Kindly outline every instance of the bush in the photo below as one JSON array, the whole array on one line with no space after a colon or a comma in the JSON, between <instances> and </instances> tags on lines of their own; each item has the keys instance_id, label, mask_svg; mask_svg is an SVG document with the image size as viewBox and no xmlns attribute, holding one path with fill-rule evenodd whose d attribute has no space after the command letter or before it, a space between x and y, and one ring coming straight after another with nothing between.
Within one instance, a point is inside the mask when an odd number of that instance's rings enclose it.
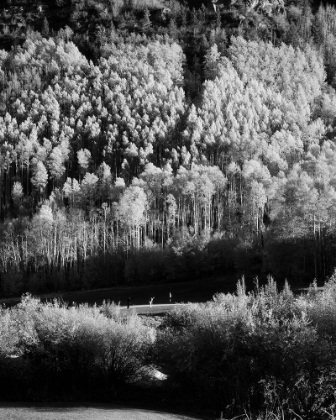
<instances>
[{"instance_id":1,"label":"bush","mask_svg":"<svg viewBox=\"0 0 336 420\"><path fill-rule=\"evenodd\" d=\"M277 410L288 412L289 407L306 418L310 416L322 415L322 409L334 404L335 397L333 389L335 385L334 348L332 343L325 334L320 334L321 329L317 322L312 322L308 316L309 310L301 303L304 298L296 299L287 284L282 292L278 292L276 283L270 278L268 284L246 295L244 283L239 283L236 295L216 295L213 301L206 304L193 304L177 310L167 316L157 342L157 351L158 359L174 367L173 376L181 385L197 394L199 400L219 411L224 411L228 417L244 410L255 412L266 409L272 411Z\"/></svg>"},{"instance_id":2,"label":"bush","mask_svg":"<svg viewBox=\"0 0 336 420\"><path fill-rule=\"evenodd\" d=\"M48 399L53 398L69 399L96 398L110 398L116 395L125 384L136 381L143 375L147 360L148 352L155 338L154 328L146 327L137 316L115 319L105 316L103 308L81 305L77 307L68 307L56 301L43 304L38 300L26 294L18 306L10 310L1 312L1 329L6 332L1 338L1 368L7 376L13 375L14 380L25 383L26 389L22 385L20 398ZM13 365L13 355L18 356L17 364ZM21 380L18 374L18 365L21 370Z\"/></svg>"},{"instance_id":3,"label":"bush","mask_svg":"<svg viewBox=\"0 0 336 420\"><path fill-rule=\"evenodd\" d=\"M335 362L336 344L336 274L334 274L321 293L313 283L306 295L294 296L287 283L282 291L278 291L276 282L270 277L266 285L248 293L243 280L238 283L236 294L217 294L209 303L184 305L166 315L162 323L156 329L135 315L129 316L123 315L119 306L108 302L99 307L80 306L72 308L55 301L44 304L28 295L23 296L21 303L13 309L0 309L0 395L5 399L103 399L107 400L123 393L131 383L135 383L146 375L152 362L166 369L172 385L178 385L178 392L185 399L191 398L199 404L225 412L225 416L234 416L243 411L255 414L260 412L281 413L290 419L292 410L305 419L324 418L325 410L330 412L336 409L336 366Z\"/></svg>"},{"instance_id":4,"label":"bush","mask_svg":"<svg viewBox=\"0 0 336 420\"><path fill-rule=\"evenodd\" d=\"M125 278L127 283L136 284L150 284L162 282L166 279L165 264L167 253L158 246L153 246L148 249L139 250L133 253L125 264Z\"/></svg>"}]
</instances>

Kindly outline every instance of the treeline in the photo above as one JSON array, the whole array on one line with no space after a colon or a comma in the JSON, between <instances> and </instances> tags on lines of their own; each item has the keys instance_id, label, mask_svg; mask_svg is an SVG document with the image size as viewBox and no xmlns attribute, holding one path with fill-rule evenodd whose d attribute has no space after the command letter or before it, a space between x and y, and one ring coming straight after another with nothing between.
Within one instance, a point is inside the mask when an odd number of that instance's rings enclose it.
<instances>
[{"instance_id":1,"label":"treeline","mask_svg":"<svg viewBox=\"0 0 336 420\"><path fill-rule=\"evenodd\" d=\"M0 310L0 344L1 400L47 401L56 398L61 401L86 401L123 402L141 396L153 406L153 394L159 402L164 398L170 409L183 403L183 408L206 410L216 417L222 412L227 419L245 413L250 419L327 419L332 418L335 402L335 327L336 279L334 274L322 292L317 290L316 283L311 285L306 295L294 296L287 283L281 292L271 277L263 288L257 284L252 292L246 293L244 280L237 283L237 294L217 294L209 303L184 305L168 314L160 321L123 313L120 307L106 303L99 307L69 306L56 301L42 304L39 300L27 295L23 296L20 304L12 308ZM154 367L168 376L157 388L153 378Z\"/></svg>"},{"instance_id":2,"label":"treeline","mask_svg":"<svg viewBox=\"0 0 336 420\"><path fill-rule=\"evenodd\" d=\"M280 7L266 13L265 4L245 9L245 17L252 14L297 20L296 38L279 37L244 31L244 18L229 38L220 19L226 10L219 7L213 23L207 20L214 12L204 6L188 17L195 27L183 32L183 25L175 25L174 31L153 35L149 14L141 30L132 33L113 26L96 39L94 60L87 57L77 41L79 32L66 27L50 36L31 31L23 45L0 53L0 288L4 295L18 294L24 291L62 290L124 283L139 284L155 281L185 280L229 273L260 275L271 273L280 279L302 280L326 277L332 273L336 257L333 241L335 236L335 105L333 40L335 29L333 7L323 5L313 12L307 4L286 6L286 15Z\"/></svg>"}]
</instances>

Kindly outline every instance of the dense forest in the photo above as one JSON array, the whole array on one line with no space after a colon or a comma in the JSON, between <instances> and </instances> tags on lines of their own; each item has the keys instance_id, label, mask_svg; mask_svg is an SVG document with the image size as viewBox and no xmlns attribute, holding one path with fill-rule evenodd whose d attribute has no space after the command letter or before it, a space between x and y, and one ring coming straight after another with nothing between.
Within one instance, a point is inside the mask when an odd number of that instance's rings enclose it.
<instances>
[{"instance_id":1,"label":"dense forest","mask_svg":"<svg viewBox=\"0 0 336 420\"><path fill-rule=\"evenodd\" d=\"M254 276L271 274L278 280L310 281L329 277L336 264L336 89L336 9L329 4L297 0L264 0L211 1L203 3L153 0L53 0L38 3L27 0L6 0L0 15L0 184L0 291L2 296L17 295L26 291L40 292L156 282L191 280L226 274Z\"/></svg>"}]
</instances>

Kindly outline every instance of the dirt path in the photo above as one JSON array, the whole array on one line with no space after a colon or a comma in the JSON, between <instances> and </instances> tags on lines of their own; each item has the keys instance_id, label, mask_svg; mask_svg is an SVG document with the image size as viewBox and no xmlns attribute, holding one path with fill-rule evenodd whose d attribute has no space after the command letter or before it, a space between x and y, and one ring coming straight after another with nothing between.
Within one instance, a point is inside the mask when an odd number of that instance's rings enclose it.
<instances>
[{"instance_id":1,"label":"dirt path","mask_svg":"<svg viewBox=\"0 0 336 420\"><path fill-rule=\"evenodd\" d=\"M163 314L183 305L183 304L178 303L180 304L169 304L147 305L140 305L132 306L128 308L127 306L122 306L121 308L122 312L128 314L149 315L154 315Z\"/></svg>"},{"instance_id":2,"label":"dirt path","mask_svg":"<svg viewBox=\"0 0 336 420\"><path fill-rule=\"evenodd\" d=\"M0 420L196 420L196 418L183 415L169 413L165 412L111 405L94 405L87 406L83 405L55 404L57 405L37 404L32 405L28 404L0 404Z\"/></svg>"}]
</instances>

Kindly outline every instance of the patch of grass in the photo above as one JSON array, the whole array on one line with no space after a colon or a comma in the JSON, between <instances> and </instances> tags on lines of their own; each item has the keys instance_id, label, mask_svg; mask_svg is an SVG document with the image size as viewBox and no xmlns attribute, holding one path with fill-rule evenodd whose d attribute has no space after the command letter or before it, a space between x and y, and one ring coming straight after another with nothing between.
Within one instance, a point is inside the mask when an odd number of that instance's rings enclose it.
<instances>
[{"instance_id":1,"label":"patch of grass","mask_svg":"<svg viewBox=\"0 0 336 420\"><path fill-rule=\"evenodd\" d=\"M144 409L110 405L93 405L57 404L39 404L29 405L19 404L3 405L0 405L0 418L10 420L196 420L196 418L183 415L175 414L153 410L148 410Z\"/></svg>"},{"instance_id":2,"label":"patch of grass","mask_svg":"<svg viewBox=\"0 0 336 420\"><path fill-rule=\"evenodd\" d=\"M117 287L100 289L69 292L61 292L56 294L40 295L42 301L56 298L60 298L69 303L75 302L77 304L84 303L101 305L105 301L112 301L116 304L120 303L121 306L127 306L128 298L131 297L131 305L148 305L151 297L155 297L153 304L165 304L170 303L169 296L170 292L172 295L171 303L190 302L204 302L210 300L215 293L231 293L235 291L237 281L238 277L227 277L223 278L211 278L200 281L187 282L167 284L157 284L133 287ZM11 306L20 302L20 298L14 299L4 299L0 300L0 304L3 303L7 306ZM251 288L254 282L251 280Z\"/></svg>"}]
</instances>

